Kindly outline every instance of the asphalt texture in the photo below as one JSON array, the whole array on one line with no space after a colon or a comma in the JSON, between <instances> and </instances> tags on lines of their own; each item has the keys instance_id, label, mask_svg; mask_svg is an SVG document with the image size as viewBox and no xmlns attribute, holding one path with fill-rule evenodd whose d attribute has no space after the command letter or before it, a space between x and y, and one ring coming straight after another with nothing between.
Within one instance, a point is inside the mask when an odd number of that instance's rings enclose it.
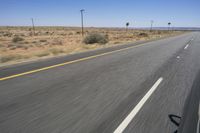
<instances>
[{"instance_id":1,"label":"asphalt texture","mask_svg":"<svg viewBox=\"0 0 200 133\"><path fill-rule=\"evenodd\" d=\"M3 133L108 133L113 132L134 108L157 80L161 77L164 78L162 82L125 129L124 133L172 133L181 128L172 122L169 116L181 116L181 127L185 127L183 122L193 110L187 111L191 95L192 90L195 90L195 94L199 94L200 89L194 86L200 77L198 75L200 68L200 33L194 32L178 36L146 43L141 45L139 44L130 44L123 46L81 53L76 55L51 59L8 67L0 68L0 72L1 78L51 65L106 52L135 45L139 46L128 49L103 56L66 65L47 70L18 77L11 79L0 81L0 132ZM190 120L196 123L198 114L191 116L196 118ZM186 129L194 128L194 124ZM193 98L197 103L199 98ZM195 103L194 112L197 112ZM184 131L183 128L178 131ZM194 132L197 130L189 130Z\"/></svg>"}]
</instances>

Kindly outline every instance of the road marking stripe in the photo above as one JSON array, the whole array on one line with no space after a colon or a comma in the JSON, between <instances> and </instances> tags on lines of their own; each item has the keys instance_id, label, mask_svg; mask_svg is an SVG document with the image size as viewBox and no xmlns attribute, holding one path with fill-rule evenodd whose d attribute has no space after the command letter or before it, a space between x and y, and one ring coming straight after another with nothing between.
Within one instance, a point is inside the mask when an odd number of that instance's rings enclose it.
<instances>
[{"instance_id":1,"label":"road marking stripe","mask_svg":"<svg viewBox=\"0 0 200 133\"><path fill-rule=\"evenodd\" d=\"M162 76L161 79L160 77L157 81L152 87L140 101L130 113L117 128L114 132L115 133L122 133L133 119L143 106L145 103L150 97L157 88L159 85L163 80Z\"/></svg>"},{"instance_id":2,"label":"road marking stripe","mask_svg":"<svg viewBox=\"0 0 200 133\"><path fill-rule=\"evenodd\" d=\"M187 44L184 49L187 49L189 46L189 44Z\"/></svg>"},{"instance_id":3,"label":"road marking stripe","mask_svg":"<svg viewBox=\"0 0 200 133\"><path fill-rule=\"evenodd\" d=\"M0 77L0 81L2 81L18 77L26 75L31 74L42 71L58 67L70 64L79 62L95 58L100 57L106 55L107 55L118 52L127 50L133 48L135 48L146 45L148 44L146 43L138 45L127 47L128 48L123 48L121 49L108 52L96 55L83 58L67 62L63 63L62 63L55 65L50 66L38 69L29 71L26 72L13 75L1 78Z\"/></svg>"},{"instance_id":4,"label":"road marking stripe","mask_svg":"<svg viewBox=\"0 0 200 133\"><path fill-rule=\"evenodd\" d=\"M200 131L199 132L200 128L200 103L199 101L199 105L198 118L197 129L197 133L199 133Z\"/></svg>"}]
</instances>

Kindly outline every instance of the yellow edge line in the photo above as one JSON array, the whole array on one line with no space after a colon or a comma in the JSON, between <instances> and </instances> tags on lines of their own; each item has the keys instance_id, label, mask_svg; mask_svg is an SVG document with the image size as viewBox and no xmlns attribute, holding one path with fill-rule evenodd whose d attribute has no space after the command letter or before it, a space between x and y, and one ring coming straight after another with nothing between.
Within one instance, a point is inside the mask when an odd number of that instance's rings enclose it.
<instances>
[{"instance_id":1,"label":"yellow edge line","mask_svg":"<svg viewBox=\"0 0 200 133\"><path fill-rule=\"evenodd\" d=\"M125 48L119 49L120 50L115 50L113 51L100 54L96 55L83 58L67 62L63 63L62 63L55 65L50 66L38 69L29 71L27 72L22 73L9 76L8 77L0 78L0 81L2 81L18 77L34 73L50 69L66 65L74 63L83 61L91 59L102 56L118 52L126 50L133 48L140 47L138 46L147 45L145 44L141 44L139 45L133 46Z\"/></svg>"}]
</instances>

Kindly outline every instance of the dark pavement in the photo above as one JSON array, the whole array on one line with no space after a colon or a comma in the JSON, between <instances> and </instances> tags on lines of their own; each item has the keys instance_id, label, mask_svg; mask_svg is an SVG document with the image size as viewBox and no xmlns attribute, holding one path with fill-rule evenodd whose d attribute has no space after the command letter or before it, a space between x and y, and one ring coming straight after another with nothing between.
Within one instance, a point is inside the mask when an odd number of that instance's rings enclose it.
<instances>
[{"instance_id":1,"label":"dark pavement","mask_svg":"<svg viewBox=\"0 0 200 133\"><path fill-rule=\"evenodd\" d=\"M2 81L0 81L0 132L3 133L91 133L113 132L134 108L159 78L162 77L163 81L145 103L141 109L131 121L124 131L128 133L172 133L179 128L169 119L169 115L181 116L184 114L186 102L196 80L197 80L200 69L200 33L195 32L151 42L147 42L143 45L106 55L91 59L62 66L47 70ZM106 52L135 45L138 44L129 44L129 45L112 48L93 51L70 56L25 64L0 69L1 78L51 65ZM196 89L198 94L200 89Z\"/></svg>"}]
</instances>

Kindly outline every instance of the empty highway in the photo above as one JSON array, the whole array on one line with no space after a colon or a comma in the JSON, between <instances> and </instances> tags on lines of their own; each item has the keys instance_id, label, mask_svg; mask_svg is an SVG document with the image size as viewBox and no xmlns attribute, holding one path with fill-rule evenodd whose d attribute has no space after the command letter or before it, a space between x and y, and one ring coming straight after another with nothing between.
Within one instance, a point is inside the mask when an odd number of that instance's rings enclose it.
<instances>
[{"instance_id":1,"label":"empty highway","mask_svg":"<svg viewBox=\"0 0 200 133\"><path fill-rule=\"evenodd\" d=\"M113 132L118 133L122 132L127 133L172 133L179 128L171 121L169 116L173 115L182 117L185 111L189 105L185 106L187 102L194 84L197 84L200 79L199 73L200 69L200 33L194 32L155 41L131 44L81 53L67 56L10 66L0 68L0 132L3 133L111 133ZM191 132L196 132L197 125L192 127ZM194 94L199 94L200 89L194 89ZM196 119L190 119L196 124L198 120L197 116Z\"/></svg>"}]
</instances>

